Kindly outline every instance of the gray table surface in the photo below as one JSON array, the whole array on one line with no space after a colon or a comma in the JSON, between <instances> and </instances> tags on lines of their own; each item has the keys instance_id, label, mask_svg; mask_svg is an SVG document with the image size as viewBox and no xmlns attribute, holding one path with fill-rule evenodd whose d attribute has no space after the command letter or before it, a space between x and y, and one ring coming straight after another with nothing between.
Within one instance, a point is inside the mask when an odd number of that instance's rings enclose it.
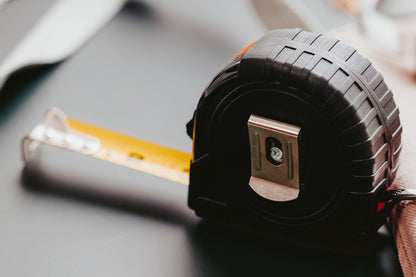
<instances>
[{"instance_id":1,"label":"gray table surface","mask_svg":"<svg viewBox=\"0 0 416 277\"><path fill-rule=\"evenodd\" d=\"M56 66L25 72L14 77L3 90L0 99L0 257L0 276L266 276L400 276L400 269L393 244L389 244L372 254L358 257L347 257L289 249L252 236L224 230L201 221L187 206L187 187L101 161L51 149L44 149L36 170L45 172L48 181L35 179L29 175L22 175L23 165L20 153L20 140L38 121L49 106L58 106L74 118L185 151L191 151L192 143L185 133L185 124L190 118L201 93L210 80L228 61L246 45L260 37L265 30L248 2L215 0L205 4L182 0L169 5L156 0L150 6L136 3L128 4L106 27L70 59Z\"/></svg>"}]
</instances>

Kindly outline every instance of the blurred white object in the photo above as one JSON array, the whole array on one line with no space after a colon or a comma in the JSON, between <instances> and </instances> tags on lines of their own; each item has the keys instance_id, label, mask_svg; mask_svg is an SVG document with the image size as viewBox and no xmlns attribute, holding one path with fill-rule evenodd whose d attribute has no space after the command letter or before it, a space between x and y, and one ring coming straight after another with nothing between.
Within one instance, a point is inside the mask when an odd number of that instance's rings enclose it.
<instances>
[{"instance_id":1,"label":"blurred white object","mask_svg":"<svg viewBox=\"0 0 416 277\"><path fill-rule=\"evenodd\" d=\"M384 14L388 16L395 17L402 17L415 16L416 14L416 1L414 0L380 0L378 4L377 5L377 9Z\"/></svg>"},{"instance_id":2,"label":"blurred white object","mask_svg":"<svg viewBox=\"0 0 416 277\"><path fill-rule=\"evenodd\" d=\"M378 45L383 48L389 51L396 53L400 52L400 38L399 33L397 28L391 19L383 15L376 10L378 0L361 0L361 23L363 27L365 34Z\"/></svg>"},{"instance_id":3,"label":"blurred white object","mask_svg":"<svg viewBox=\"0 0 416 277\"><path fill-rule=\"evenodd\" d=\"M330 5L324 0L316 0L312 1L308 0L251 0L252 3L258 15L268 29L285 28L300 28L311 31L318 32L325 32L334 28L336 28L356 20L354 17L341 11Z\"/></svg>"},{"instance_id":4,"label":"blurred white object","mask_svg":"<svg viewBox=\"0 0 416 277\"><path fill-rule=\"evenodd\" d=\"M395 25L392 20L374 10L373 11L369 11L362 14L361 23L362 23L365 34L378 45L384 48L389 51L397 53L400 51L400 38L399 33Z\"/></svg>"},{"instance_id":5,"label":"blurred white object","mask_svg":"<svg viewBox=\"0 0 416 277\"><path fill-rule=\"evenodd\" d=\"M48 64L52 64L61 61L71 55L117 13L124 3L124 0L61 0L56 2L34 26L14 50L6 58L0 65L0 89L12 73L27 66Z\"/></svg>"}]
</instances>

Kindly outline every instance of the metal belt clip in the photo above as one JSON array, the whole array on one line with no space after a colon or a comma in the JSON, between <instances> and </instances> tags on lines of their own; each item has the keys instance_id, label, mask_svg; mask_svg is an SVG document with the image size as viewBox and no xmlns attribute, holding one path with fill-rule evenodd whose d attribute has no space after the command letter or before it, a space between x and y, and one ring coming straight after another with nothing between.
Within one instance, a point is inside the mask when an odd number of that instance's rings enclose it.
<instances>
[{"instance_id":1,"label":"metal belt clip","mask_svg":"<svg viewBox=\"0 0 416 277\"><path fill-rule=\"evenodd\" d=\"M251 157L251 176L249 184L254 191L261 196L269 200L276 201L289 201L297 198L299 194L299 162L298 139L301 130L299 127L261 117L255 115L251 115L248 121L248 129L250 141Z\"/></svg>"}]
</instances>

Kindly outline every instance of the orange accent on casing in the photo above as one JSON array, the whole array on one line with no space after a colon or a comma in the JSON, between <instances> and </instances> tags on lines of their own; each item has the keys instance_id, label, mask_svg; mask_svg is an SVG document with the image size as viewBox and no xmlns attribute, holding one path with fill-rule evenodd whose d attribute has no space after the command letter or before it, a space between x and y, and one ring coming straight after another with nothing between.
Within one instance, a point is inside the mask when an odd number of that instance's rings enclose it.
<instances>
[{"instance_id":1,"label":"orange accent on casing","mask_svg":"<svg viewBox=\"0 0 416 277\"><path fill-rule=\"evenodd\" d=\"M232 59L233 60L247 52L257 41L255 41L249 45L245 48Z\"/></svg>"}]
</instances>

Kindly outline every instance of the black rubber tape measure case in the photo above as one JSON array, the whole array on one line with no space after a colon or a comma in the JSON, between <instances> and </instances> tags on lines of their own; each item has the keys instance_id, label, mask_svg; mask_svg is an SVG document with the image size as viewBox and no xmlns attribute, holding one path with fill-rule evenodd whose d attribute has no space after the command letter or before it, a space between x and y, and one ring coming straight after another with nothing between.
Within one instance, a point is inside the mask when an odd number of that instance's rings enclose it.
<instances>
[{"instance_id":1,"label":"black rubber tape measure case","mask_svg":"<svg viewBox=\"0 0 416 277\"><path fill-rule=\"evenodd\" d=\"M401 137L402 129L397 108L391 91L369 60L360 55L356 50L331 37L296 29L285 29L270 32L240 54L212 80L201 97L193 118L187 125L187 130L194 142L194 157L190 170L189 206L201 217L247 228L253 232L299 245L344 250L363 247L362 243L370 238L385 221L391 209L380 201L396 175L401 147ZM269 171L274 169L276 173L280 168L281 180L276 181Z\"/></svg>"},{"instance_id":2,"label":"black rubber tape measure case","mask_svg":"<svg viewBox=\"0 0 416 277\"><path fill-rule=\"evenodd\" d=\"M394 180L399 164L402 127L392 93L371 63L354 49L331 37L296 29L284 29L270 32L237 55L208 85L201 97L193 117L187 126L187 132L193 140L193 155L69 119L58 108L51 109L42 121L22 141L23 156L27 167L31 159L32 153L40 144L44 143L74 151L165 178L180 183L189 184L188 204L199 216L213 221L291 244L342 252L369 250L377 243L377 231L385 222L395 204L402 200L416 199L416 192L408 190L387 190Z\"/></svg>"}]
</instances>

